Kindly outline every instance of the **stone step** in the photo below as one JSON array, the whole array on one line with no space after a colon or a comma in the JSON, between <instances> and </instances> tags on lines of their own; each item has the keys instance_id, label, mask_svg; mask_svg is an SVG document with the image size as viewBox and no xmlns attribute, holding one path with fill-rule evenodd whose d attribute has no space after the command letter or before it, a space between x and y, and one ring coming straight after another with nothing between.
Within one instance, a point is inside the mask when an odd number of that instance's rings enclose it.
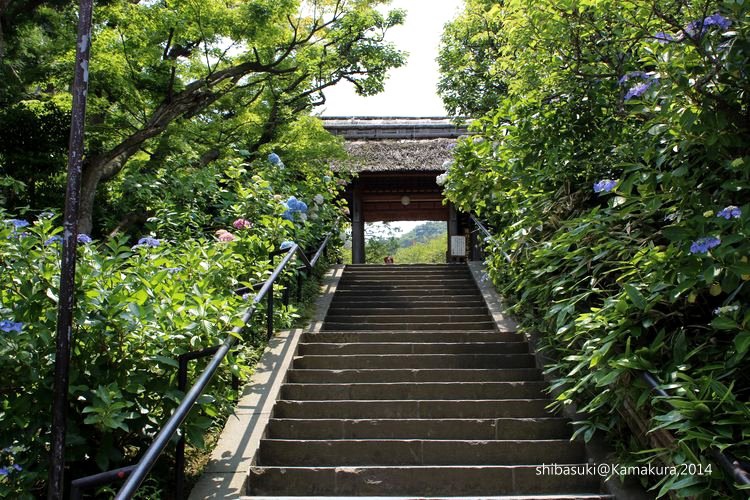
<instances>
[{"instance_id":1,"label":"stone step","mask_svg":"<svg viewBox=\"0 0 750 500\"><path fill-rule=\"evenodd\" d=\"M551 402L547 399L513 399L509 400L390 400L326 401L296 401L280 400L276 402L273 418L340 419L426 419L449 418L453 419L476 418L533 418L554 416L545 408Z\"/></svg>"},{"instance_id":2,"label":"stone step","mask_svg":"<svg viewBox=\"0 0 750 500\"><path fill-rule=\"evenodd\" d=\"M292 383L374 383L397 382L450 382L542 380L542 375L540 370L536 368L520 368L518 369L339 369L335 370L317 369L294 369L289 371L287 380Z\"/></svg>"},{"instance_id":3,"label":"stone step","mask_svg":"<svg viewBox=\"0 0 750 500\"><path fill-rule=\"evenodd\" d=\"M454 289L438 287L430 288L416 286L404 285L402 286L363 286L348 288L336 289L337 299L355 296L356 297L365 295L373 297L410 297L431 298L435 296L440 296L446 300L452 297L467 297L482 298L476 289Z\"/></svg>"},{"instance_id":4,"label":"stone step","mask_svg":"<svg viewBox=\"0 0 750 500\"><path fill-rule=\"evenodd\" d=\"M578 493L565 494L505 495L481 495L481 500L611 500L615 498L609 495L600 494ZM355 495L355 496L346 495L345 496L327 494L323 497L327 500L413 500L424 497L390 495L390 496ZM249 496L248 495L237 497L241 500L321 500L321 496L306 496L302 495L288 496L279 496L257 495ZM429 500L476 500L477 496L451 496L449 497L430 495ZM299 468L301 469L310 470L309 468ZM270 467L266 469L275 469ZM349 470L352 468L345 468Z\"/></svg>"},{"instance_id":5,"label":"stone step","mask_svg":"<svg viewBox=\"0 0 750 500\"><path fill-rule=\"evenodd\" d=\"M334 297L329 309L329 311L333 311L344 308L360 308L364 307L383 308L391 309L396 308L406 308L410 309L419 308L433 308L445 310L446 308L471 307L486 307L484 303L479 295L453 296L455 297L441 296L426 297L422 296L407 297L403 296L399 297L387 296L376 297L363 295L356 297Z\"/></svg>"},{"instance_id":6,"label":"stone step","mask_svg":"<svg viewBox=\"0 0 750 500\"><path fill-rule=\"evenodd\" d=\"M477 294L478 292L475 288L465 287L456 287L440 285L426 285L415 283L392 283L390 284L356 284L348 286L344 284L337 287L337 293L356 292L363 292L375 294L389 294L407 292L421 293L423 295L432 295L436 294L451 295L458 295Z\"/></svg>"},{"instance_id":7,"label":"stone step","mask_svg":"<svg viewBox=\"0 0 750 500\"><path fill-rule=\"evenodd\" d=\"M397 279L376 279L356 277L342 278L337 285L337 290L344 290L359 287L378 287L385 288L405 286L429 288L445 287L475 289L476 285L474 281L470 276L451 277L412 276L414 277L400 277Z\"/></svg>"},{"instance_id":8,"label":"stone step","mask_svg":"<svg viewBox=\"0 0 750 500\"><path fill-rule=\"evenodd\" d=\"M485 321L453 321L440 323L432 322L424 322L412 320L404 323L393 322L395 323L370 322L366 323L341 321L324 321L323 330L336 331L341 331L352 330L357 331L374 330L378 331L391 330L398 330L398 331L423 329L428 330L454 330L459 329L467 331L486 330L494 329L495 323L489 320Z\"/></svg>"},{"instance_id":9,"label":"stone step","mask_svg":"<svg viewBox=\"0 0 750 500\"><path fill-rule=\"evenodd\" d=\"M512 342L525 343L525 336L515 333L489 331L433 331L414 330L416 331L370 331L366 332L348 331L339 332L333 331L326 331L303 334L301 343L352 343L356 342L363 343L380 343L395 342L418 343L447 342L455 343L468 342L501 342L508 343Z\"/></svg>"},{"instance_id":10,"label":"stone step","mask_svg":"<svg viewBox=\"0 0 750 500\"><path fill-rule=\"evenodd\" d=\"M433 343L422 342L418 343L398 342L378 343L372 342L342 343L303 343L299 345L299 355L336 355L359 354L493 354L518 354L529 353L528 345L523 342L493 342Z\"/></svg>"},{"instance_id":11,"label":"stone step","mask_svg":"<svg viewBox=\"0 0 750 500\"><path fill-rule=\"evenodd\" d=\"M453 272L424 272L412 271L414 272L376 273L360 273L346 274L340 279L339 283L347 283L359 281L364 281L376 283L388 283L404 281L435 280L463 280L475 286L475 282L471 274L467 271Z\"/></svg>"},{"instance_id":12,"label":"stone step","mask_svg":"<svg viewBox=\"0 0 750 500\"><path fill-rule=\"evenodd\" d=\"M491 440L568 439L573 429L567 419L551 417L539 418L464 419L369 419L357 420L335 419L272 419L269 424L268 437L272 438L317 440L322 439L443 439Z\"/></svg>"},{"instance_id":13,"label":"stone step","mask_svg":"<svg viewBox=\"0 0 750 500\"><path fill-rule=\"evenodd\" d=\"M337 323L346 323L350 322L355 323L369 324L373 323L378 324L388 324L439 323L448 323L452 322L465 323L477 323L482 324L487 323L491 326L487 329L493 329L487 314L453 314L449 311L446 311L441 314L422 314L421 311L404 315L392 314L377 315L373 314L358 315L350 314L339 314L333 315L329 314L326 318L326 322Z\"/></svg>"},{"instance_id":14,"label":"stone step","mask_svg":"<svg viewBox=\"0 0 750 500\"><path fill-rule=\"evenodd\" d=\"M293 362L293 369L348 369L406 368L410 369L427 368L535 368L535 362L533 356L529 354L461 354L453 355L431 354L413 354L405 355L395 354L373 355L362 354L364 355L348 355L336 356L314 355L297 357Z\"/></svg>"},{"instance_id":15,"label":"stone step","mask_svg":"<svg viewBox=\"0 0 750 500\"><path fill-rule=\"evenodd\" d=\"M345 267L345 271L349 272L354 271L368 271L377 272L407 270L426 270L449 269L461 269L466 270L469 268L464 264L388 264L347 264Z\"/></svg>"},{"instance_id":16,"label":"stone step","mask_svg":"<svg viewBox=\"0 0 750 500\"><path fill-rule=\"evenodd\" d=\"M312 466L413 465L501 465L559 463L578 463L586 461L584 443L565 440L536 440L514 441L484 440L307 440L262 439L258 456L258 465Z\"/></svg>"},{"instance_id":17,"label":"stone step","mask_svg":"<svg viewBox=\"0 0 750 500\"><path fill-rule=\"evenodd\" d=\"M249 484L250 493L256 495L269 495L282 491L298 500L310 499L356 497L360 500L402 500L420 498L461 500L461 496L467 499L563 500L582 499L589 500L611 498L599 494L600 485L598 476L541 474L536 465L520 465L510 466L489 465L481 466L350 467L316 467L312 468L276 467L252 467L250 471ZM575 464L583 471L586 467L586 463ZM266 497L280 500L284 497Z\"/></svg>"},{"instance_id":18,"label":"stone step","mask_svg":"<svg viewBox=\"0 0 750 500\"><path fill-rule=\"evenodd\" d=\"M543 391L546 386L545 382L516 381L518 382L471 382L405 383L323 384L301 384L287 383L282 386L280 398L286 400L399 400L492 399L527 399L544 398Z\"/></svg>"},{"instance_id":19,"label":"stone step","mask_svg":"<svg viewBox=\"0 0 750 500\"><path fill-rule=\"evenodd\" d=\"M486 307L476 306L454 305L450 307L366 307L356 306L342 307L340 306L329 308L327 318L345 316L367 316L390 315L410 315L414 314L419 315L484 315L485 319L488 312Z\"/></svg>"}]
</instances>

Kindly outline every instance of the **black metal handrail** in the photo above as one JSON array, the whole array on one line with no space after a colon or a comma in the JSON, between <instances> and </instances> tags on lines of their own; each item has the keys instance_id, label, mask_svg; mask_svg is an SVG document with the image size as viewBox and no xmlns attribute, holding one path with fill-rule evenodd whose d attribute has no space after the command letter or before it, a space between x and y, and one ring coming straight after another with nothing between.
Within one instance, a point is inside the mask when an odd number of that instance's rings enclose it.
<instances>
[{"instance_id":1,"label":"black metal handrail","mask_svg":"<svg viewBox=\"0 0 750 500\"><path fill-rule=\"evenodd\" d=\"M480 232L485 236L485 241L490 240L494 237L492 235L489 231L485 226L474 214L470 213L469 216L472 221L476 226ZM512 260L511 257L502 249L499 249L502 254L507 262L511 264Z\"/></svg>"},{"instance_id":2,"label":"black metal handrail","mask_svg":"<svg viewBox=\"0 0 750 500\"><path fill-rule=\"evenodd\" d=\"M132 498L155 464L157 460L188 415L218 369L220 365L250 322L263 299L267 297L269 318L267 326L269 339L273 332L273 286L294 257L298 257L302 264L297 270L312 271L326 249L331 237L330 232L322 242L313 257L309 260L298 244L294 243L287 249L271 255L285 255L267 280L259 288L250 305L244 312L242 318L242 326L235 326L220 345L194 353L187 353L180 357L180 385L184 388L186 381L183 376L189 360L214 355L196 381L190 388L179 405L164 425L137 464L77 479L71 482L71 499L80 498L82 489L108 484L118 479L127 478L115 498L121 500ZM181 488L183 483L181 470L185 461L180 459L180 449L184 450L184 438L178 443L177 474L178 487Z\"/></svg>"},{"instance_id":3,"label":"black metal handrail","mask_svg":"<svg viewBox=\"0 0 750 500\"><path fill-rule=\"evenodd\" d=\"M729 476L735 480L738 484L745 485L750 485L750 474L742 465L738 460L726 452L712 448L707 451L710 456L724 471ZM648 372L641 372L641 377L651 389L660 397L670 403L670 406L675 407L669 400L670 396L662 387L654 375Z\"/></svg>"}]
</instances>

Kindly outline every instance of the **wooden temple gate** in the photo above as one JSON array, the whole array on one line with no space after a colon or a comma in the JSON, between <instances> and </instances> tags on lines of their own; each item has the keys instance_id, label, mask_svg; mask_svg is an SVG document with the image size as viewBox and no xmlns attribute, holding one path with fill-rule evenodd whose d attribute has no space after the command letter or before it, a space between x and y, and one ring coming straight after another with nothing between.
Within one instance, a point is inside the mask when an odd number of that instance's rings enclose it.
<instances>
[{"instance_id":1,"label":"wooden temple gate","mask_svg":"<svg viewBox=\"0 0 750 500\"><path fill-rule=\"evenodd\" d=\"M466 128L456 127L448 118L399 118L354 117L350 118L324 118L325 129L344 138L350 158L345 165L337 166L353 171L356 175L346 192L352 219L352 263L365 263L365 223L403 221L446 221L449 246L446 250L446 261L450 260L450 236L465 235L469 226L468 218L456 212L452 204L444 201L441 188L435 178L446 170L445 163L451 159L451 152L458 138L467 133Z\"/></svg>"}]
</instances>

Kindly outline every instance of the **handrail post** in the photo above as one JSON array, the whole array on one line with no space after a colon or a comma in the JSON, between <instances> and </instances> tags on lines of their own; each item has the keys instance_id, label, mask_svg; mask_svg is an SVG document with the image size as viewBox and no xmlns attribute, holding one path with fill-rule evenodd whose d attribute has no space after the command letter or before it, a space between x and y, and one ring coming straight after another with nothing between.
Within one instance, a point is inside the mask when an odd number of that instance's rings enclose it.
<instances>
[{"instance_id":1,"label":"handrail post","mask_svg":"<svg viewBox=\"0 0 750 500\"><path fill-rule=\"evenodd\" d=\"M273 284L272 284L266 297L267 299L267 339L271 338L274 332L274 301Z\"/></svg>"},{"instance_id":2,"label":"handrail post","mask_svg":"<svg viewBox=\"0 0 750 500\"><path fill-rule=\"evenodd\" d=\"M179 434L176 446L175 463L175 498L179 499L184 498L184 489L185 477L184 473L185 465L185 447L186 441L185 439L184 428L181 433L178 429ZM187 387L187 372L189 359L183 354L178 357L179 368L178 366L178 390L184 394Z\"/></svg>"}]
</instances>

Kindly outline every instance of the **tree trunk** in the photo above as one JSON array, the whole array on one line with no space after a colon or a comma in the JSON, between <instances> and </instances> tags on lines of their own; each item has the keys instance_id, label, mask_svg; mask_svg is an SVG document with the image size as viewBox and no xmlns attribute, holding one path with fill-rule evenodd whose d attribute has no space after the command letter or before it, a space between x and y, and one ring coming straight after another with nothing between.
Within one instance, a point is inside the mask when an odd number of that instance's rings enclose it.
<instances>
[{"instance_id":1,"label":"tree trunk","mask_svg":"<svg viewBox=\"0 0 750 500\"><path fill-rule=\"evenodd\" d=\"M93 228L93 214L96 190L101 177L96 169L92 168L88 161L84 166L82 182L78 226L78 233L90 235Z\"/></svg>"}]
</instances>

